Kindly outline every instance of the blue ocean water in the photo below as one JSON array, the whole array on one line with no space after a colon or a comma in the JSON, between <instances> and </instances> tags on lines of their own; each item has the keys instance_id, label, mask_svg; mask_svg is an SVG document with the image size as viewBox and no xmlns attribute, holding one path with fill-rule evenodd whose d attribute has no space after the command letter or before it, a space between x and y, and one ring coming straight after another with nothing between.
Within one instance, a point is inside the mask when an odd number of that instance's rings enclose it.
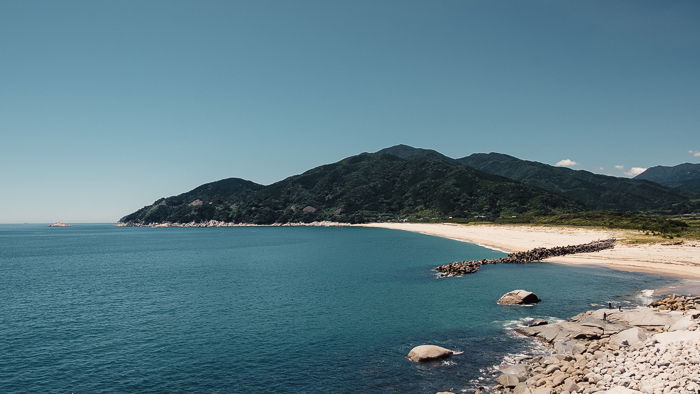
<instances>
[{"instance_id":1,"label":"blue ocean water","mask_svg":"<svg viewBox=\"0 0 700 394\"><path fill-rule=\"evenodd\" d=\"M670 283L670 279L601 269L544 264L486 266L477 274L458 278L436 279L431 267L454 260L498 257L501 253L470 244L400 231L360 228L273 227L269 228L119 228L109 225L77 225L67 228L49 228L42 225L1 225L0 234L0 391L107 392L161 391L178 392L429 392L464 388L486 368L499 362L506 353L521 352L531 343L514 335L505 335L504 323L528 316L567 317L589 308L591 304L634 299L640 290ZM448 362L416 365L403 358L413 346L428 343L465 351ZM494 304L501 293L521 287L536 292L544 301L533 307L505 307Z\"/></svg>"}]
</instances>

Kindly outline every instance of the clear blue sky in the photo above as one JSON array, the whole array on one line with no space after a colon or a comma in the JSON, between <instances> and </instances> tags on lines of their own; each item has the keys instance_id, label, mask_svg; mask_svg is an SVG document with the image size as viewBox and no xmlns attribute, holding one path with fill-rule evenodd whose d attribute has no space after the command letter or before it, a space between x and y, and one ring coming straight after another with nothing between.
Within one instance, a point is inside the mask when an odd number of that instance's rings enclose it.
<instances>
[{"instance_id":1,"label":"clear blue sky","mask_svg":"<svg viewBox=\"0 0 700 394\"><path fill-rule=\"evenodd\" d=\"M552 164L566 158L579 163L575 168L622 175L614 166L644 167L700 161L689 152L700 150L700 1L405 1L358 0L280 1L42 1L0 1L0 222L112 221L163 196L174 195L209 181L237 176L265 184L347 156L400 143L435 149L453 157L492 150Z\"/></svg>"}]
</instances>

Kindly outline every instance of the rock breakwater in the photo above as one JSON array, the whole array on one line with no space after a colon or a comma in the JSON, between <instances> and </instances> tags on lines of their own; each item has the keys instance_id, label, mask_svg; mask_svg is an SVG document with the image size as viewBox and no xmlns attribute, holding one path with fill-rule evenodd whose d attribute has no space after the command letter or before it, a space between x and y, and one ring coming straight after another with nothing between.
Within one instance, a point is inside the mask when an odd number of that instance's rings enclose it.
<instances>
[{"instance_id":1,"label":"rock breakwater","mask_svg":"<svg viewBox=\"0 0 700 394\"><path fill-rule=\"evenodd\" d=\"M436 267L435 270L440 273L442 277L460 276L466 274L477 272L481 265L492 264L522 264L526 263L539 262L547 258L579 253L590 253L613 248L615 244L615 239L605 239L582 244L547 248L537 248L522 252L518 252L510 253L505 257L497 259L487 259L467 261L460 261Z\"/></svg>"}]
</instances>

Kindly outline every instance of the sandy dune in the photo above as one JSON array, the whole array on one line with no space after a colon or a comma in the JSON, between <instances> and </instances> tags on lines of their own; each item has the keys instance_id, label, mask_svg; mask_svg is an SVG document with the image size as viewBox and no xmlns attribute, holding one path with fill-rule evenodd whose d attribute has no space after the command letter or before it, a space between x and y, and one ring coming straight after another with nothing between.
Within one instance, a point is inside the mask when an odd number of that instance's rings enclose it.
<instances>
[{"instance_id":1,"label":"sandy dune","mask_svg":"<svg viewBox=\"0 0 700 394\"><path fill-rule=\"evenodd\" d=\"M469 225L447 224L397 223L370 223L361 226L401 230L448 238L477 244L506 252L523 251L538 247L552 247L586 243L596 240L611 238L624 239L632 235L634 231L620 230L606 230L565 227L517 225ZM570 264L598 265L620 270L655 273L686 278L700 278L700 242L695 241L677 245L659 243L638 245L626 245L620 242L614 249L591 253L585 253L552 258L545 261Z\"/></svg>"}]
</instances>

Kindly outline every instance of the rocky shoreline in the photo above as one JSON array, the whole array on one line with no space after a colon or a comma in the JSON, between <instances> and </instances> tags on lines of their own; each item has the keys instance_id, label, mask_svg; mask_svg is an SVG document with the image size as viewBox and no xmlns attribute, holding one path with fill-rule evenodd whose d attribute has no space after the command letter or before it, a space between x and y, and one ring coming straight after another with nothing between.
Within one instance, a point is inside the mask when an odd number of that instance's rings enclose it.
<instances>
[{"instance_id":1,"label":"rocky shoreline","mask_svg":"<svg viewBox=\"0 0 700 394\"><path fill-rule=\"evenodd\" d=\"M527 358L514 365L504 365L499 368L498 384L480 390L495 393L537 394L562 393L666 393L697 394L700 390L700 296L672 296L654 302L648 306L629 309L605 308L584 312L564 322L517 328L517 332L540 341L550 349L550 355Z\"/></svg>"},{"instance_id":2,"label":"rocky shoreline","mask_svg":"<svg viewBox=\"0 0 700 394\"><path fill-rule=\"evenodd\" d=\"M221 227L268 227L307 226L314 227L318 226L325 227L335 227L352 226L348 223L344 223L327 221L284 223L260 224L227 222L214 220L210 220L205 222L189 222L185 223L173 222L151 223L125 222L119 222L115 224L118 227L136 227L159 228L198 228Z\"/></svg>"},{"instance_id":3,"label":"rocky shoreline","mask_svg":"<svg viewBox=\"0 0 700 394\"><path fill-rule=\"evenodd\" d=\"M582 244L562 246L549 248L537 248L522 252L518 252L510 253L505 257L497 259L487 259L467 261L460 261L436 267L435 270L440 273L442 277L449 277L465 275L477 272L481 265L492 264L522 264L526 263L539 262L547 258L579 253L590 253L613 248L615 244L615 239L605 239Z\"/></svg>"}]
</instances>

